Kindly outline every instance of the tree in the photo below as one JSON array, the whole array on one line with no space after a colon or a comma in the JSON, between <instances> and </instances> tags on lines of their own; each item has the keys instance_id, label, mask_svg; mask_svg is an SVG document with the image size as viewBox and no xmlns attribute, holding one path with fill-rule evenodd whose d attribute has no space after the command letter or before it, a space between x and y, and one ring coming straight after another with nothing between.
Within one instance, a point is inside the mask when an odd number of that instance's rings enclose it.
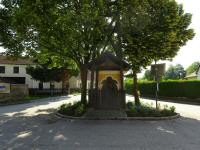
<instances>
[{"instance_id":1,"label":"tree","mask_svg":"<svg viewBox=\"0 0 200 150\"><path fill-rule=\"evenodd\" d=\"M190 73L196 72L199 66L200 66L200 62L195 62L191 64L186 70L187 75L192 74Z\"/></svg>"},{"instance_id":2,"label":"tree","mask_svg":"<svg viewBox=\"0 0 200 150\"><path fill-rule=\"evenodd\" d=\"M140 69L148 64L150 64L151 61L144 54L141 50L142 48L144 51L144 46L140 46L144 44L145 44L145 40L140 38L145 36L144 31L145 27L147 24L149 20L147 16L148 16L148 14L146 9L146 5L143 1L135 0L137 1L133 0L128 1L118 0L120 1L115 1L113 2L115 7L113 7L112 12L112 16L111 18L116 21L114 21L115 25L113 27L114 33L115 33L113 37L112 36L111 44L117 56L122 59L126 59L131 65L131 69L134 80L134 91L135 101L138 105L139 103L139 97L137 87L137 73L140 72ZM133 53L128 53L128 51L130 51Z\"/></svg>"},{"instance_id":3,"label":"tree","mask_svg":"<svg viewBox=\"0 0 200 150\"><path fill-rule=\"evenodd\" d=\"M35 64L36 63L35 65L31 65L26 68L27 74L31 75L32 78L39 81L44 82L58 82L62 81L62 87L63 93L65 93L69 86L69 80L71 76L77 76L79 72L76 66L71 62L71 64L68 62L63 65L61 66L63 67L54 66L54 64L52 64L56 62L57 61L52 62L52 61L49 57L49 59L42 63L40 62L42 61L34 60Z\"/></svg>"},{"instance_id":4,"label":"tree","mask_svg":"<svg viewBox=\"0 0 200 150\"><path fill-rule=\"evenodd\" d=\"M1 8L1 17L3 21L1 23L2 27L1 31L2 35L0 39L2 44L7 50L8 54L18 55L25 53L30 56L45 54L47 54L51 57L59 56L63 60L71 59L78 65L81 75L82 86L81 95L81 99L82 103L86 104L87 74L87 68L90 61L96 57L100 52L99 45L103 44L106 37L105 35L110 31L106 30L107 22L107 18L105 17L107 12L106 2L102 1L85 0L79 1L70 0L68 1L57 0L53 1L36 1L24 0L20 1L2 0L3 8Z\"/></svg>"},{"instance_id":5,"label":"tree","mask_svg":"<svg viewBox=\"0 0 200 150\"><path fill-rule=\"evenodd\" d=\"M128 0L130 1L120 0L97 1L89 0L72 0L64 1L60 0L48 1L38 1L23 0L19 1L7 0L2 0L3 7L0 10L1 21L0 24L1 28L0 41L4 47L8 48L9 54L19 55L23 53L33 56L43 54L47 54L51 57L59 57L63 60L68 60L72 59L76 63L79 68L81 73L82 87L81 99L82 103L86 103L87 71L88 64L103 51L105 50L106 45L110 42L117 56L128 61L131 65L131 69L133 73L135 102L139 105L139 98L137 90L137 73L147 66L151 64L153 60L157 61L161 59L170 59L175 56L179 49L190 39L194 36L193 30L188 28L191 22L191 15L184 12L182 6L177 4L174 0Z\"/></svg>"},{"instance_id":6,"label":"tree","mask_svg":"<svg viewBox=\"0 0 200 150\"><path fill-rule=\"evenodd\" d=\"M185 77L186 73L186 72L183 67L182 65L178 64L175 66L173 66L171 65L166 72L164 76L165 81L166 80L170 79L174 80L183 79Z\"/></svg>"},{"instance_id":7,"label":"tree","mask_svg":"<svg viewBox=\"0 0 200 150\"><path fill-rule=\"evenodd\" d=\"M140 71L142 67L147 67L145 66L149 65L154 59L155 63L159 60L164 60L173 58L177 53L181 46L185 45L187 41L193 38L194 34L193 30L188 28L191 22L191 14L184 13L182 5L178 5L175 1L167 0L159 1L161 0L146 0L148 1L143 1L136 13L132 13L131 8L125 15L123 23L123 31L125 32L123 35L123 44L127 60L132 66L134 82L134 90L135 100L136 104L139 104L139 99L137 89L137 77L136 73Z\"/></svg>"},{"instance_id":8,"label":"tree","mask_svg":"<svg viewBox=\"0 0 200 150\"><path fill-rule=\"evenodd\" d=\"M154 80L154 76L152 75L150 70L147 69L144 74L143 79L146 80L150 81Z\"/></svg>"},{"instance_id":9,"label":"tree","mask_svg":"<svg viewBox=\"0 0 200 150\"><path fill-rule=\"evenodd\" d=\"M63 69L57 68L48 68L48 66L44 65L38 65L36 66L29 66L26 68L27 74L31 75L32 78L38 81L45 82L58 82L62 80Z\"/></svg>"}]
</instances>

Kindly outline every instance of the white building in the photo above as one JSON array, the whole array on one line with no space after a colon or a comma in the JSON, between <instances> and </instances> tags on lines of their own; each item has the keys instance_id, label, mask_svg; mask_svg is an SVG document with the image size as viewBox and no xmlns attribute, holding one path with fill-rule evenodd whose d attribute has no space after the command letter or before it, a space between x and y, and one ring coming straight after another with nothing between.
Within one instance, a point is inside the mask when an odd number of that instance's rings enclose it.
<instances>
[{"instance_id":1,"label":"white building","mask_svg":"<svg viewBox=\"0 0 200 150\"><path fill-rule=\"evenodd\" d=\"M27 84L30 90L31 89L39 89L39 87L43 89L50 89L50 82L42 83L31 78L31 76L26 73L26 67L29 65L33 65L33 64L30 60L26 59L16 59L18 60L12 59L8 59L8 58L4 56L0 56L0 82L5 82L15 84ZM75 89L80 88L81 84L80 76L76 77L71 77L69 81L70 90L71 89ZM57 89L62 89L62 82L54 82L54 88Z\"/></svg>"},{"instance_id":2,"label":"white building","mask_svg":"<svg viewBox=\"0 0 200 150\"><path fill-rule=\"evenodd\" d=\"M190 74L185 77L186 80L200 80L200 65L197 70L194 72Z\"/></svg>"},{"instance_id":3,"label":"white building","mask_svg":"<svg viewBox=\"0 0 200 150\"><path fill-rule=\"evenodd\" d=\"M197 70L197 79L200 80L200 64Z\"/></svg>"}]
</instances>

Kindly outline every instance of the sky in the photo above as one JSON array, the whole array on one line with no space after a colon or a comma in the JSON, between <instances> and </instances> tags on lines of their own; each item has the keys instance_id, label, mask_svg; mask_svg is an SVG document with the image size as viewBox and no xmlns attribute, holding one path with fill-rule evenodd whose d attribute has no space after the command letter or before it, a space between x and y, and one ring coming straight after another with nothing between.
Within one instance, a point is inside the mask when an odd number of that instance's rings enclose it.
<instances>
[{"instance_id":1,"label":"sky","mask_svg":"<svg viewBox=\"0 0 200 150\"><path fill-rule=\"evenodd\" d=\"M193 40L187 42L187 44L181 48L177 55L171 62L167 61L164 62L167 64L168 67L170 64L176 65L174 64L180 64L184 66L184 68L186 68L192 63L195 61L200 61L200 9L200 0L176 0L178 3L183 4L185 12L190 13L193 15L192 20L192 24L191 22L190 28L192 28L194 29L196 34ZM0 52L4 51L4 50L1 46L0 48Z\"/></svg>"},{"instance_id":2,"label":"sky","mask_svg":"<svg viewBox=\"0 0 200 150\"><path fill-rule=\"evenodd\" d=\"M200 61L200 0L176 0L179 4L183 4L184 11L187 13L191 13L192 15L192 22L190 26L190 28L193 28L195 32L195 37L191 40L187 42L185 46L181 47L181 48L176 56L177 57L174 57L172 61L161 61L158 63L166 63L166 69L171 65L181 64L185 69L189 66L194 62L196 61ZM138 77L141 78L144 74L145 70L142 71L142 72L138 74ZM147 69L150 69L150 67L147 67Z\"/></svg>"},{"instance_id":3,"label":"sky","mask_svg":"<svg viewBox=\"0 0 200 150\"><path fill-rule=\"evenodd\" d=\"M196 34L193 40L188 41L186 45L182 47L178 53L178 55L174 58L172 62L169 63L176 64L181 63L184 67L188 67L189 65L195 61L200 61L200 1L198 0L175 0L179 3L183 4L183 5L185 12L190 13L193 15L192 18L192 22L190 26L190 27L194 29Z\"/></svg>"}]
</instances>

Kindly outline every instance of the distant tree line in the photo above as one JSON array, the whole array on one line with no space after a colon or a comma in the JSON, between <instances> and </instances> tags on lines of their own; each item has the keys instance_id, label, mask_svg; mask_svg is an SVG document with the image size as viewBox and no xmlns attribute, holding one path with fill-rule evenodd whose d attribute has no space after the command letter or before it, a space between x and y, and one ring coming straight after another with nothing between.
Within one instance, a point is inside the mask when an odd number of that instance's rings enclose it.
<instances>
[{"instance_id":1,"label":"distant tree line","mask_svg":"<svg viewBox=\"0 0 200 150\"><path fill-rule=\"evenodd\" d=\"M191 74L192 73L196 72L199 66L200 66L200 62L195 62L190 65L190 66L185 69L184 68L181 64L174 65L170 65L166 72L165 73L163 77L163 80L175 80L184 79L186 76ZM141 79L145 80L149 80L148 81L154 80L154 76L152 75L150 70L147 69L144 74L143 78Z\"/></svg>"}]
</instances>

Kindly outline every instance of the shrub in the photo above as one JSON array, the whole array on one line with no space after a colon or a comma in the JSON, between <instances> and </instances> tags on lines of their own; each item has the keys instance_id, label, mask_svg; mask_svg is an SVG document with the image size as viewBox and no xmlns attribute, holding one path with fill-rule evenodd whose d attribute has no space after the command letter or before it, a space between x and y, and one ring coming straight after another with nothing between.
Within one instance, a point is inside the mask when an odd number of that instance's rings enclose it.
<instances>
[{"instance_id":1,"label":"shrub","mask_svg":"<svg viewBox=\"0 0 200 150\"><path fill-rule=\"evenodd\" d=\"M173 106L171 106L170 109L170 111L174 113L176 108Z\"/></svg>"},{"instance_id":2,"label":"shrub","mask_svg":"<svg viewBox=\"0 0 200 150\"><path fill-rule=\"evenodd\" d=\"M58 109L59 113L64 114L70 114L71 110L71 103L67 104L62 104L59 109L59 111Z\"/></svg>"},{"instance_id":3,"label":"shrub","mask_svg":"<svg viewBox=\"0 0 200 150\"><path fill-rule=\"evenodd\" d=\"M75 108L74 115L79 117L83 115L86 111L86 109L84 105L82 104L81 104Z\"/></svg>"},{"instance_id":4,"label":"shrub","mask_svg":"<svg viewBox=\"0 0 200 150\"><path fill-rule=\"evenodd\" d=\"M161 81L159 85L159 96L164 97L175 97L184 98L200 98L200 81L196 80L191 81L185 80L169 80L165 81ZM138 88L140 92L141 96L155 96L156 84L154 81L141 81L143 82L138 82ZM133 86L132 81L131 83L130 80L125 82L126 84L125 83L126 92L129 94L133 94Z\"/></svg>"},{"instance_id":5,"label":"shrub","mask_svg":"<svg viewBox=\"0 0 200 150\"><path fill-rule=\"evenodd\" d=\"M128 109L130 109L135 105L133 103L129 101L130 102L126 102L128 103L126 104Z\"/></svg>"},{"instance_id":6,"label":"shrub","mask_svg":"<svg viewBox=\"0 0 200 150\"><path fill-rule=\"evenodd\" d=\"M59 109L58 108L58 112L65 115L79 117L83 115L86 111L86 106L80 102L76 102L72 105L71 103L61 105Z\"/></svg>"},{"instance_id":7,"label":"shrub","mask_svg":"<svg viewBox=\"0 0 200 150\"><path fill-rule=\"evenodd\" d=\"M127 112L126 112L128 117L159 117L168 116L172 116L176 114L175 111L175 107L173 106L169 108L167 105L164 105L164 107L162 110L160 107L157 109L152 106L152 103L151 105L149 104L145 104L141 103L140 108L140 109L133 104L135 103L129 102L128 101L127 105L131 105L132 106L131 109L127 110Z\"/></svg>"},{"instance_id":8,"label":"shrub","mask_svg":"<svg viewBox=\"0 0 200 150\"><path fill-rule=\"evenodd\" d=\"M70 90L70 94L77 94L81 93L81 89L79 88L73 88L71 89Z\"/></svg>"}]
</instances>

